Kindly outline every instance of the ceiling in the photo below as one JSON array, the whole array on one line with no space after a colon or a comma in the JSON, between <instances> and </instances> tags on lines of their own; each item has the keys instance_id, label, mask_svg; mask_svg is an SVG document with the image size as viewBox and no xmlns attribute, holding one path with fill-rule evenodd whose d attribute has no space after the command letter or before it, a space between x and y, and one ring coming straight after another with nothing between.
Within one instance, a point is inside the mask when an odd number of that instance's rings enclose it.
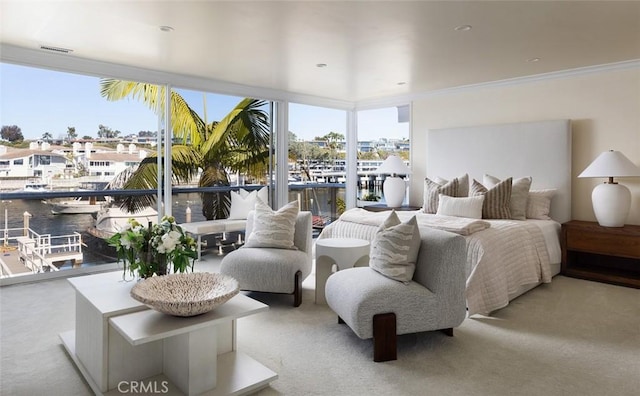
<instances>
[{"instance_id":1,"label":"ceiling","mask_svg":"<svg viewBox=\"0 0 640 396\"><path fill-rule=\"evenodd\" d=\"M590 1L511 1L507 2L459 1L322 1L251 1L58 1L0 0L0 42L5 45L42 51L41 45L72 49L66 57L78 57L276 91L354 103L365 103L391 97L404 97L468 85L640 59L640 2ZM171 26L171 32L161 31L160 26ZM455 28L469 24L471 29Z\"/></svg>"}]
</instances>

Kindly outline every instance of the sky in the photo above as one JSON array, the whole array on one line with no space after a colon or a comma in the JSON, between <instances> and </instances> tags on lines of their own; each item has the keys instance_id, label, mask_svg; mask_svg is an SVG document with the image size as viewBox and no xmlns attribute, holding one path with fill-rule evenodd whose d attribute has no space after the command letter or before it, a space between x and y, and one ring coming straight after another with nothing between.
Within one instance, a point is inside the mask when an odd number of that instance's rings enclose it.
<instances>
[{"instance_id":1,"label":"sky","mask_svg":"<svg viewBox=\"0 0 640 396\"><path fill-rule=\"evenodd\" d=\"M129 98L117 101L108 101L100 95L100 78L8 64L0 62L0 125L18 125L25 139L38 139L48 131L54 139L66 136L68 127L75 127L78 137L88 136L97 137L100 124L121 132L121 136L146 131L156 131L158 127L157 116L140 101ZM308 140L334 132L346 135L346 116L345 111L291 103L289 111L289 129L300 139ZM358 140L372 140L385 137L409 138L408 123L397 123L397 110L393 108L363 111L358 114ZM219 120L229 113L242 98L208 93L206 101L208 121ZM177 89L191 107L203 118L203 94L199 92Z\"/></svg>"}]
</instances>

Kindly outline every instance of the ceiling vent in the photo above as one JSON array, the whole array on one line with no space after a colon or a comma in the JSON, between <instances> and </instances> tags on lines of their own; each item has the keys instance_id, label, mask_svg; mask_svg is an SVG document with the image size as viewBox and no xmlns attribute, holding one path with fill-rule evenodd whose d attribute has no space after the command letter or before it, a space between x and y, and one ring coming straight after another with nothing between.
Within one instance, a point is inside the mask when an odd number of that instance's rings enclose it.
<instances>
[{"instance_id":1,"label":"ceiling vent","mask_svg":"<svg viewBox=\"0 0 640 396\"><path fill-rule=\"evenodd\" d=\"M60 47L56 47L43 45L40 45L40 48L44 50L56 52L61 53L69 53L74 51L71 49L64 48Z\"/></svg>"}]
</instances>

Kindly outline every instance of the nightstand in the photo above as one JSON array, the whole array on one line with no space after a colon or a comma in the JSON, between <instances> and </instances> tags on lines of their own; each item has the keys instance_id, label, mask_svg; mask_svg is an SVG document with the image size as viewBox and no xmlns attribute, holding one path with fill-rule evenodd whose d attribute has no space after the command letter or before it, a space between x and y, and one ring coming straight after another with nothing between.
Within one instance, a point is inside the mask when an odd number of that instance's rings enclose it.
<instances>
[{"instance_id":1,"label":"nightstand","mask_svg":"<svg viewBox=\"0 0 640 396\"><path fill-rule=\"evenodd\" d=\"M632 225L626 225L622 227L602 227L597 222L575 221L570 221L563 224L561 241L562 249L562 274L567 276L631 287L640 288L640 226Z\"/></svg>"}]
</instances>

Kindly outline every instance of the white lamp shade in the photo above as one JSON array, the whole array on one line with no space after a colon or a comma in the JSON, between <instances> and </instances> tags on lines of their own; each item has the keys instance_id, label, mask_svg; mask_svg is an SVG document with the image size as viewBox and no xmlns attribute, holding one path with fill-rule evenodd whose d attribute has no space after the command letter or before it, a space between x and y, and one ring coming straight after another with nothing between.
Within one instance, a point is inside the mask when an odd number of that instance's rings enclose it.
<instances>
[{"instance_id":1,"label":"white lamp shade","mask_svg":"<svg viewBox=\"0 0 640 396\"><path fill-rule=\"evenodd\" d=\"M377 168L376 173L380 174L397 175L407 175L411 174L411 171L401 158L397 156L391 155L386 158L381 165Z\"/></svg>"},{"instance_id":2,"label":"white lamp shade","mask_svg":"<svg viewBox=\"0 0 640 396\"><path fill-rule=\"evenodd\" d=\"M582 178L587 177L603 177L607 178L614 177L635 177L640 176L640 169L625 156L621 152L612 150L601 153L578 177Z\"/></svg>"}]
</instances>

